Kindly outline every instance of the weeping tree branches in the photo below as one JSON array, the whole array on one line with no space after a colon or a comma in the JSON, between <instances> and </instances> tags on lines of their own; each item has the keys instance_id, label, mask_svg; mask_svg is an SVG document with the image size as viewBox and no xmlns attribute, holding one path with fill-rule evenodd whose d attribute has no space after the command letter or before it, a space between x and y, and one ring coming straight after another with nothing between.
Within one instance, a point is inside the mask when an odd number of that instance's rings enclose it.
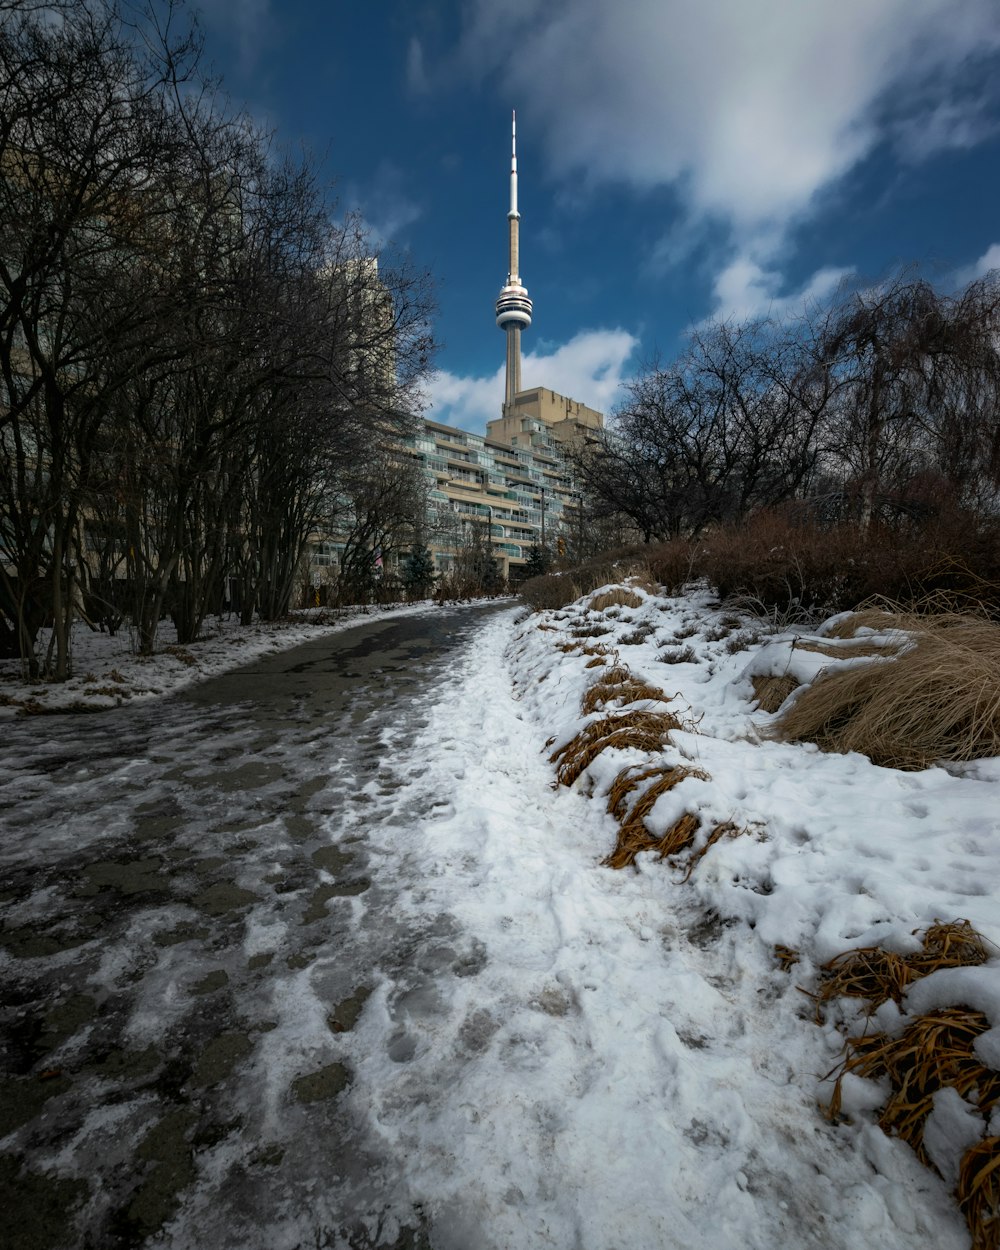
<instances>
[{"instance_id":1,"label":"weeping tree branches","mask_svg":"<svg viewBox=\"0 0 1000 1250\"><path fill-rule=\"evenodd\" d=\"M891 497L899 508L935 480L939 492L971 508L993 508L1000 479L1000 284L992 274L950 298L906 274L878 286L843 293L830 307L781 323L766 319L718 324L692 332L682 356L667 365L654 358L630 385L601 444L576 452L576 467L593 516L627 515L647 540L701 532L706 526L740 520L755 510L835 487L840 515L850 515L870 526L883 500Z\"/></svg>"}]
</instances>

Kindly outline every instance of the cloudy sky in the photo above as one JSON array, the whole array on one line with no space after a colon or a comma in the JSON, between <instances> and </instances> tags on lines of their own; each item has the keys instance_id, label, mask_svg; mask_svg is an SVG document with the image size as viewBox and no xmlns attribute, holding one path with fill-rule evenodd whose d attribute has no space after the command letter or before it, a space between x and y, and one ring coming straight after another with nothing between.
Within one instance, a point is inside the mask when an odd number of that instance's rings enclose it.
<instances>
[{"instance_id":1,"label":"cloudy sky","mask_svg":"<svg viewBox=\"0 0 1000 1250\"><path fill-rule=\"evenodd\" d=\"M505 342L493 319L493 304L505 278L510 111L517 108L522 277L535 304L534 325L524 334L524 385L546 385L607 411L621 383L657 350L667 358L679 348L685 328L709 318L780 312L827 297L844 280L871 280L909 263L949 290L1000 262L1000 4L995 0L515 0L202 0L207 52L233 96L288 144L306 144L336 180L341 205L362 210L376 234L404 247L437 281L439 351L430 416L475 430L499 411Z\"/></svg>"}]
</instances>

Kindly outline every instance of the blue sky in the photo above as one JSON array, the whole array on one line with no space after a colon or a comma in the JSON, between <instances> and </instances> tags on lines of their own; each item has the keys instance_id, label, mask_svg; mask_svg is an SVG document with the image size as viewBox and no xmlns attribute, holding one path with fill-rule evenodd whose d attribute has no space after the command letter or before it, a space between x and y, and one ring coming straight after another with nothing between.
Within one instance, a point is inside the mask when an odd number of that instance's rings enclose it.
<instances>
[{"instance_id":1,"label":"blue sky","mask_svg":"<svg viewBox=\"0 0 1000 1250\"><path fill-rule=\"evenodd\" d=\"M437 282L439 352L428 415L476 430L500 410L505 339L493 322L493 304L505 277L510 111L517 108L522 277L535 304L533 326L524 334L524 386L545 385L608 411L621 385L656 349L667 359L679 349L685 328L709 318L785 312L828 296L842 280L871 280L910 262L949 290L1000 262L1000 0L427 0L202 0L207 55L233 97L288 145L306 145L336 184L342 207L360 209L376 234L406 249Z\"/></svg>"}]
</instances>

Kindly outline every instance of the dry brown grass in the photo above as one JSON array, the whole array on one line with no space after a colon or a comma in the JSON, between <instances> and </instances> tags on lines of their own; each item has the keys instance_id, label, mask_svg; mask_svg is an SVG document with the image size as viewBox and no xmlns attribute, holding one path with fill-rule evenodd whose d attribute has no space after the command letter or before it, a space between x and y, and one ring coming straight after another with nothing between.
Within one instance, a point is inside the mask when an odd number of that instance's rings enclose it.
<instances>
[{"instance_id":1,"label":"dry brown grass","mask_svg":"<svg viewBox=\"0 0 1000 1250\"><path fill-rule=\"evenodd\" d=\"M613 606L621 606L635 609L643 604L643 598L633 590L623 586L618 586L606 591L595 594L590 600L587 606L589 611L602 612Z\"/></svg>"},{"instance_id":2,"label":"dry brown grass","mask_svg":"<svg viewBox=\"0 0 1000 1250\"><path fill-rule=\"evenodd\" d=\"M626 579L628 586L637 589L642 590L651 595L657 595L661 593L661 588L652 578L648 569L646 569L630 576Z\"/></svg>"},{"instance_id":3,"label":"dry brown grass","mask_svg":"<svg viewBox=\"0 0 1000 1250\"><path fill-rule=\"evenodd\" d=\"M196 665L197 661L192 653L183 647L176 644L170 644L162 647L162 652L170 655L188 667Z\"/></svg>"},{"instance_id":4,"label":"dry brown grass","mask_svg":"<svg viewBox=\"0 0 1000 1250\"><path fill-rule=\"evenodd\" d=\"M769 713L776 712L793 691L798 688L800 683L793 677L787 674L779 676L755 676L751 679L754 692L756 705L759 710Z\"/></svg>"},{"instance_id":5,"label":"dry brown grass","mask_svg":"<svg viewBox=\"0 0 1000 1250\"><path fill-rule=\"evenodd\" d=\"M917 974L921 976L945 967L966 966L978 966L984 964L990 956L986 941L967 920L958 920L950 922L936 922L927 928L922 939L922 952L908 957Z\"/></svg>"},{"instance_id":6,"label":"dry brown grass","mask_svg":"<svg viewBox=\"0 0 1000 1250\"><path fill-rule=\"evenodd\" d=\"M662 835L652 834L644 822L658 799L688 777L709 780L708 775L702 771L681 765L653 767L645 770L627 769L620 773L609 791L608 810L621 822L615 848L603 862L611 868L621 868L633 863L637 854L648 850L657 851L662 859L690 846L700 824L699 817L684 812ZM625 815L628 797L641 783L655 777Z\"/></svg>"},{"instance_id":7,"label":"dry brown grass","mask_svg":"<svg viewBox=\"0 0 1000 1250\"><path fill-rule=\"evenodd\" d=\"M800 953L793 948L783 944L776 944L773 949L780 968L784 972L789 972L791 968L798 964L801 958Z\"/></svg>"},{"instance_id":8,"label":"dry brown grass","mask_svg":"<svg viewBox=\"0 0 1000 1250\"><path fill-rule=\"evenodd\" d=\"M876 946L856 948L836 956L821 967L819 985L813 997L819 1010L823 1004L842 996L868 1000L871 1012L890 998L899 1006L907 986L931 972L948 967L981 965L990 957L985 941L966 919L948 922L935 921L923 934L921 952L903 956Z\"/></svg>"},{"instance_id":9,"label":"dry brown grass","mask_svg":"<svg viewBox=\"0 0 1000 1250\"><path fill-rule=\"evenodd\" d=\"M914 636L913 646L892 659L824 671L769 730L776 737L789 741L814 741L824 751L859 751L879 765L908 769L923 768L940 761L966 761L1000 754L1000 625L979 617L957 614L930 616L861 612L836 628L836 636L848 636L863 623L882 629L905 629Z\"/></svg>"},{"instance_id":10,"label":"dry brown grass","mask_svg":"<svg viewBox=\"0 0 1000 1250\"><path fill-rule=\"evenodd\" d=\"M944 1087L954 1088L961 1097L971 1097L982 1112L989 1112L1000 1098L1000 1074L986 1068L973 1050L976 1038L992 1026L986 1014L961 1006L935 1010L915 1019L897 1039L880 1032L847 1039L848 1055L839 1072L828 1112L832 1119L840 1115L842 1080L849 1073L868 1079L888 1077L893 1090L880 1116L878 1125L889 1135L905 1139L925 1165L932 1166L922 1142L926 1120L933 1107L933 1094Z\"/></svg>"},{"instance_id":11,"label":"dry brown grass","mask_svg":"<svg viewBox=\"0 0 1000 1250\"><path fill-rule=\"evenodd\" d=\"M966 1151L961 1160L956 1195L972 1236L972 1250L995 1250L1000 1243L1000 1137L994 1136L984 1139Z\"/></svg>"},{"instance_id":12,"label":"dry brown grass","mask_svg":"<svg viewBox=\"0 0 1000 1250\"><path fill-rule=\"evenodd\" d=\"M643 781L655 776L661 775L666 771L662 766L657 765L644 769L637 766L630 766L620 771L609 790L607 809L619 822L624 818L628 797Z\"/></svg>"},{"instance_id":13,"label":"dry brown grass","mask_svg":"<svg viewBox=\"0 0 1000 1250\"><path fill-rule=\"evenodd\" d=\"M943 1088L951 1088L982 1112L984 1125L1000 1102L1000 1073L985 1066L975 1052L975 1040L992 1026L986 1014L961 1004L928 1012L910 1022L900 1037L871 1032L848 1038L827 1113L833 1121L841 1117L843 1079L850 1074L869 1079L888 1079L891 1091L878 1120L883 1131L907 1142L925 1165L933 1167L923 1142L927 1118L934 1106L934 1095ZM986 942L967 920L934 923L923 933L921 951L903 957L873 946L846 952L823 966L820 990L813 996L819 1004L842 994L869 999L870 1009L892 997L898 1004L907 984L940 968L983 964L990 955ZM973 1250L996 1250L1000 1228L1000 1139L993 1136L970 1148L961 1159L956 1194L972 1235Z\"/></svg>"},{"instance_id":14,"label":"dry brown grass","mask_svg":"<svg viewBox=\"0 0 1000 1250\"><path fill-rule=\"evenodd\" d=\"M684 813L659 837L650 834L643 820L633 821L631 815L620 827L614 851L602 861L605 866L617 869L633 864L637 854L647 851L656 851L662 860L690 846L700 825L699 817L691 813Z\"/></svg>"},{"instance_id":15,"label":"dry brown grass","mask_svg":"<svg viewBox=\"0 0 1000 1250\"><path fill-rule=\"evenodd\" d=\"M907 958L877 946L853 949L837 956L822 966L819 987L814 996L818 1014L823 1004L842 996L868 1000L870 1012L889 999L899 1004L907 987L917 976Z\"/></svg>"},{"instance_id":16,"label":"dry brown grass","mask_svg":"<svg viewBox=\"0 0 1000 1250\"><path fill-rule=\"evenodd\" d=\"M645 700L660 702L670 702L663 691L634 677L628 669L623 666L615 666L590 687L584 696L582 707L584 713L589 714L615 701L619 706Z\"/></svg>"},{"instance_id":17,"label":"dry brown grass","mask_svg":"<svg viewBox=\"0 0 1000 1250\"><path fill-rule=\"evenodd\" d=\"M796 640L793 644L793 649L823 655L833 659L861 658L877 655L893 655L898 648L898 643L875 644L861 639L845 639L852 645L846 646L838 646L810 640Z\"/></svg>"},{"instance_id":18,"label":"dry brown grass","mask_svg":"<svg viewBox=\"0 0 1000 1250\"><path fill-rule=\"evenodd\" d=\"M926 600L920 608L905 610L887 601L878 601L847 616L824 632L827 637L854 640L860 628L869 628L881 634L900 635L900 642L907 641L902 635L915 634L931 631L960 638L972 627L997 624L992 618L976 612L955 610L950 599L938 597ZM869 641L865 635L858 642Z\"/></svg>"},{"instance_id":19,"label":"dry brown grass","mask_svg":"<svg viewBox=\"0 0 1000 1250\"><path fill-rule=\"evenodd\" d=\"M574 738L550 757L550 763L558 764L557 775L558 784L570 786L600 753L609 748L623 749L630 748L648 752L659 752L666 743L670 732L684 727L679 719L668 711L636 711L606 716L585 726Z\"/></svg>"}]
</instances>

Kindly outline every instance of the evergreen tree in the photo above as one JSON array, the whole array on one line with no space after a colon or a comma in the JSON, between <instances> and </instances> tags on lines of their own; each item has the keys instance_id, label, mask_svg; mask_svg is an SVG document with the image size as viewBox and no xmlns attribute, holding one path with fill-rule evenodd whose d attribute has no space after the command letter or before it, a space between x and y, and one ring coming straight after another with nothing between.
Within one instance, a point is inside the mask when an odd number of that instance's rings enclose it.
<instances>
[{"instance_id":1,"label":"evergreen tree","mask_svg":"<svg viewBox=\"0 0 1000 1250\"><path fill-rule=\"evenodd\" d=\"M551 560L549 553L546 549L537 544L533 544L529 550L524 576L528 578L543 575L549 571Z\"/></svg>"},{"instance_id":2,"label":"evergreen tree","mask_svg":"<svg viewBox=\"0 0 1000 1250\"><path fill-rule=\"evenodd\" d=\"M424 542L420 540L415 540L411 551L403 557L401 573L401 579L408 598L415 599L426 598L429 594L435 579L433 556Z\"/></svg>"}]
</instances>

